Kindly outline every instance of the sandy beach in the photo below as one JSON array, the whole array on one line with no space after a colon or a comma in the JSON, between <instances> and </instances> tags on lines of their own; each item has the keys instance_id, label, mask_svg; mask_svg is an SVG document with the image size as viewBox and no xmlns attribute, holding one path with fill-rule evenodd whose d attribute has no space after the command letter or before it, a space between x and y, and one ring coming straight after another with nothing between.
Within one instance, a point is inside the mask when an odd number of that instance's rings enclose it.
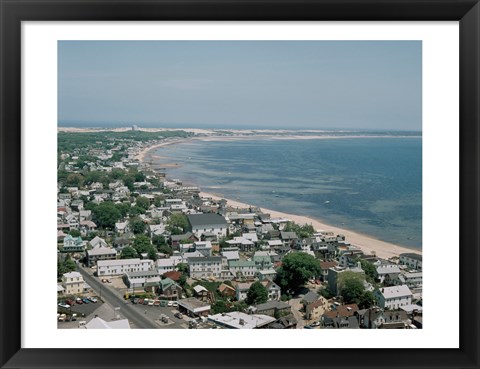
<instances>
[{"instance_id":1,"label":"sandy beach","mask_svg":"<svg viewBox=\"0 0 480 369\"><path fill-rule=\"evenodd\" d=\"M410 248L379 240L368 235L329 225L316 219L305 216L280 212L271 209L261 208L263 212L268 213L275 218L286 218L300 225L307 224L311 224L316 230L331 231L337 234L344 234L347 242L361 248L365 254L374 254L383 258L388 258L396 256L402 253L413 252L421 254L421 249ZM253 137L251 136L230 136L224 137L211 135L207 136L189 138L188 140L200 140L204 141L219 140L229 140L270 138L275 139L279 137L269 136L266 134ZM171 145L177 143L183 142L187 139L177 139L147 147L138 153L135 158L140 161L144 161L150 152L164 146ZM244 208L255 207L255 204L247 204L231 199L225 198L230 206L237 208ZM201 192L200 195L204 197L209 197L215 200L219 200L223 197L211 193ZM287 136L291 139L298 138L305 138L302 136L293 136ZM167 167L172 163L161 163L161 165ZM157 161L162 158L156 156L152 158ZM326 138L324 135L320 138Z\"/></svg>"}]
</instances>

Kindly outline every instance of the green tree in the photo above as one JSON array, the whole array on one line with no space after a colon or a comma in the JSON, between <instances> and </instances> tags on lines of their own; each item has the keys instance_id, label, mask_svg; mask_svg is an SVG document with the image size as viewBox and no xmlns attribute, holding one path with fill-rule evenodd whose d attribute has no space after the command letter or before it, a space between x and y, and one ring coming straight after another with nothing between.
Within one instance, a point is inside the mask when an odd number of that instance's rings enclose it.
<instances>
[{"instance_id":1,"label":"green tree","mask_svg":"<svg viewBox=\"0 0 480 369\"><path fill-rule=\"evenodd\" d=\"M295 232L299 238L305 238L312 237L315 231L315 230L312 225L304 224L306 225L301 226L293 222L288 222L285 227L283 231L291 232Z\"/></svg>"},{"instance_id":2,"label":"green tree","mask_svg":"<svg viewBox=\"0 0 480 369\"><path fill-rule=\"evenodd\" d=\"M184 263L180 263L176 265L177 270L183 273L188 273L189 269L188 264Z\"/></svg>"},{"instance_id":3,"label":"green tree","mask_svg":"<svg viewBox=\"0 0 480 369\"><path fill-rule=\"evenodd\" d=\"M77 237L81 236L81 234L79 230L75 229L71 229L69 232L69 236L70 234L71 236L76 238Z\"/></svg>"},{"instance_id":4,"label":"green tree","mask_svg":"<svg viewBox=\"0 0 480 369\"><path fill-rule=\"evenodd\" d=\"M152 238L152 242L158 249L161 245L162 246L167 244L166 241L165 237L161 235L154 235Z\"/></svg>"},{"instance_id":5,"label":"green tree","mask_svg":"<svg viewBox=\"0 0 480 369\"><path fill-rule=\"evenodd\" d=\"M146 225L144 221L142 219L138 218L131 218L129 222L130 229L131 229L134 234L142 234L144 233L146 229Z\"/></svg>"},{"instance_id":6,"label":"green tree","mask_svg":"<svg viewBox=\"0 0 480 369\"><path fill-rule=\"evenodd\" d=\"M359 259L358 257L357 262L359 261L361 263L361 267L364 271L366 275L366 278L368 282L374 284L377 275L376 271L376 267L371 263L365 260Z\"/></svg>"},{"instance_id":7,"label":"green tree","mask_svg":"<svg viewBox=\"0 0 480 369\"><path fill-rule=\"evenodd\" d=\"M149 200L146 197L140 196L136 198L136 205L144 209L144 210L148 210L150 204Z\"/></svg>"},{"instance_id":8,"label":"green tree","mask_svg":"<svg viewBox=\"0 0 480 369\"><path fill-rule=\"evenodd\" d=\"M168 224L166 228L172 234L176 235L185 233L185 232L188 228L189 224L186 215L180 213L176 213L171 215L168 221Z\"/></svg>"},{"instance_id":9,"label":"green tree","mask_svg":"<svg viewBox=\"0 0 480 369\"><path fill-rule=\"evenodd\" d=\"M129 213L130 217L136 217L141 214L145 214L145 209L136 205L134 206L129 208Z\"/></svg>"},{"instance_id":10,"label":"green tree","mask_svg":"<svg viewBox=\"0 0 480 369\"><path fill-rule=\"evenodd\" d=\"M212 308L212 312L213 314L217 314L226 313L231 311L231 309L229 309L226 302L222 300L218 300L210 307Z\"/></svg>"},{"instance_id":11,"label":"green tree","mask_svg":"<svg viewBox=\"0 0 480 369\"><path fill-rule=\"evenodd\" d=\"M266 302L268 299L268 291L264 285L258 281L253 283L247 292L247 294L246 303L250 305L258 304Z\"/></svg>"},{"instance_id":12,"label":"green tree","mask_svg":"<svg viewBox=\"0 0 480 369\"><path fill-rule=\"evenodd\" d=\"M130 203L126 202L121 202L123 203L119 203L115 204L116 208L120 211L122 217L126 217L129 212L131 208L131 207Z\"/></svg>"},{"instance_id":13,"label":"green tree","mask_svg":"<svg viewBox=\"0 0 480 369\"><path fill-rule=\"evenodd\" d=\"M108 228L112 229L115 227L115 223L119 221L121 217L121 213L120 212L113 202L107 201L109 202L103 202L98 205L92 209L93 216L93 220L99 227L104 228Z\"/></svg>"},{"instance_id":14,"label":"green tree","mask_svg":"<svg viewBox=\"0 0 480 369\"><path fill-rule=\"evenodd\" d=\"M321 272L320 263L316 258L306 253L300 252L294 252L296 253L291 253L285 256L282 261L282 266L277 271L276 283L281 287L283 292L286 293L290 291L295 292L308 280L319 275Z\"/></svg>"},{"instance_id":15,"label":"green tree","mask_svg":"<svg viewBox=\"0 0 480 369\"><path fill-rule=\"evenodd\" d=\"M135 239L134 238L133 246L136 251L140 254L144 253L149 252L152 247L149 236L143 235L137 235Z\"/></svg>"},{"instance_id":16,"label":"green tree","mask_svg":"<svg viewBox=\"0 0 480 369\"><path fill-rule=\"evenodd\" d=\"M123 259L129 259L138 258L139 255L135 249L136 248L130 247L132 246L128 246L122 249L120 258Z\"/></svg>"},{"instance_id":17,"label":"green tree","mask_svg":"<svg viewBox=\"0 0 480 369\"><path fill-rule=\"evenodd\" d=\"M152 260L155 261L157 260L157 251L151 244L147 251L148 256L147 257L147 258Z\"/></svg>"},{"instance_id":18,"label":"green tree","mask_svg":"<svg viewBox=\"0 0 480 369\"><path fill-rule=\"evenodd\" d=\"M158 247L157 246L157 250L161 253L167 254L168 255L172 255L173 253L173 251L171 247L165 244Z\"/></svg>"},{"instance_id":19,"label":"green tree","mask_svg":"<svg viewBox=\"0 0 480 369\"><path fill-rule=\"evenodd\" d=\"M163 206L164 198L164 197L159 195L155 195L154 200L154 204L156 207L160 207Z\"/></svg>"},{"instance_id":20,"label":"green tree","mask_svg":"<svg viewBox=\"0 0 480 369\"><path fill-rule=\"evenodd\" d=\"M374 295L370 291L366 291L364 285L365 280L365 276L362 274L349 271L344 272L339 274L338 279L338 286L340 294L343 298L345 303L350 304L355 303L361 308L367 308L373 305L375 300Z\"/></svg>"},{"instance_id":21,"label":"green tree","mask_svg":"<svg viewBox=\"0 0 480 369\"><path fill-rule=\"evenodd\" d=\"M67 186L81 187L83 184L84 179L82 175L77 173L72 173L67 176L66 181Z\"/></svg>"},{"instance_id":22,"label":"green tree","mask_svg":"<svg viewBox=\"0 0 480 369\"><path fill-rule=\"evenodd\" d=\"M74 271L78 268L77 267L76 263L69 257L71 256L67 256L64 261L57 261L57 278L61 278L63 274Z\"/></svg>"}]
</instances>

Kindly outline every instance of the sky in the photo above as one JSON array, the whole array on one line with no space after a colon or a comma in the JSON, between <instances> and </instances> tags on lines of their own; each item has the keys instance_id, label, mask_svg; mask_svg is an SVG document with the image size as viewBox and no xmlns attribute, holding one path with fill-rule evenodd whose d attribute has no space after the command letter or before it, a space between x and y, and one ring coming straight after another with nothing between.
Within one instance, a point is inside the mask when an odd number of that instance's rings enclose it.
<instances>
[{"instance_id":1,"label":"sky","mask_svg":"<svg viewBox=\"0 0 480 369\"><path fill-rule=\"evenodd\" d=\"M103 123L146 126L233 128L356 129L422 130L422 41L58 41L58 125L66 126L74 122L91 123L93 127Z\"/></svg>"}]
</instances>

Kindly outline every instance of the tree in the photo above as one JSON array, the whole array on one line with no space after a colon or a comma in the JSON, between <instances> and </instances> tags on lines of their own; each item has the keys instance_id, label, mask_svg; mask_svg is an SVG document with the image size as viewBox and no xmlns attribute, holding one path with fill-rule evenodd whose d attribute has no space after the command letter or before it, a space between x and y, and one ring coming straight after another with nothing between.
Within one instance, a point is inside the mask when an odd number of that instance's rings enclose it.
<instances>
[{"instance_id":1,"label":"tree","mask_svg":"<svg viewBox=\"0 0 480 369\"><path fill-rule=\"evenodd\" d=\"M131 207L130 203L124 202L120 203L115 204L116 208L120 211L122 217L126 217L129 212L131 208Z\"/></svg>"},{"instance_id":2,"label":"tree","mask_svg":"<svg viewBox=\"0 0 480 369\"><path fill-rule=\"evenodd\" d=\"M150 204L149 200L146 197L140 196L136 198L136 205L144 209L144 210L148 210Z\"/></svg>"},{"instance_id":3,"label":"tree","mask_svg":"<svg viewBox=\"0 0 480 369\"><path fill-rule=\"evenodd\" d=\"M92 209L93 216L93 220L99 227L104 228L115 228L115 223L119 221L121 217L121 213L120 212L113 202L107 201L109 202L103 202L98 205Z\"/></svg>"},{"instance_id":4,"label":"tree","mask_svg":"<svg viewBox=\"0 0 480 369\"><path fill-rule=\"evenodd\" d=\"M138 253L139 254L145 253L147 252L148 253L152 247L149 236L143 235L137 235L133 243L133 247Z\"/></svg>"},{"instance_id":5,"label":"tree","mask_svg":"<svg viewBox=\"0 0 480 369\"><path fill-rule=\"evenodd\" d=\"M130 228L134 234L142 234L145 232L146 226L143 220L139 218L132 218L131 220L130 218L129 224Z\"/></svg>"},{"instance_id":6,"label":"tree","mask_svg":"<svg viewBox=\"0 0 480 369\"><path fill-rule=\"evenodd\" d=\"M170 216L166 229L174 235L182 234L187 230L189 225L187 217L183 214L179 213L175 213Z\"/></svg>"},{"instance_id":7,"label":"tree","mask_svg":"<svg viewBox=\"0 0 480 369\"><path fill-rule=\"evenodd\" d=\"M79 230L75 229L71 229L69 232L69 236L70 234L71 236L76 238L77 237L81 236L81 234Z\"/></svg>"},{"instance_id":8,"label":"tree","mask_svg":"<svg viewBox=\"0 0 480 369\"><path fill-rule=\"evenodd\" d=\"M158 249L161 245L162 246L167 244L166 241L165 237L161 235L154 235L152 238L152 242Z\"/></svg>"},{"instance_id":9,"label":"tree","mask_svg":"<svg viewBox=\"0 0 480 369\"><path fill-rule=\"evenodd\" d=\"M362 260L358 258L357 261L359 261L361 263L361 267L365 272L367 279L367 281L373 284L375 283L375 280L377 275L375 266L371 263L365 260Z\"/></svg>"},{"instance_id":10,"label":"tree","mask_svg":"<svg viewBox=\"0 0 480 369\"><path fill-rule=\"evenodd\" d=\"M246 303L250 305L254 305L266 302L268 299L268 291L264 285L258 281L252 284L247 292L247 294Z\"/></svg>"},{"instance_id":11,"label":"tree","mask_svg":"<svg viewBox=\"0 0 480 369\"><path fill-rule=\"evenodd\" d=\"M321 273L320 263L316 258L306 253L300 252L294 252L296 253L291 253L285 256L282 261L282 266L277 271L276 283L281 287L283 292L296 291L308 280L317 276Z\"/></svg>"},{"instance_id":12,"label":"tree","mask_svg":"<svg viewBox=\"0 0 480 369\"><path fill-rule=\"evenodd\" d=\"M183 273L187 273L189 270L188 264L184 263L180 263L176 265L177 270Z\"/></svg>"},{"instance_id":13,"label":"tree","mask_svg":"<svg viewBox=\"0 0 480 369\"><path fill-rule=\"evenodd\" d=\"M129 213L130 217L136 217L141 214L145 214L146 210L143 208L139 206L135 205L135 206L129 208Z\"/></svg>"},{"instance_id":14,"label":"tree","mask_svg":"<svg viewBox=\"0 0 480 369\"><path fill-rule=\"evenodd\" d=\"M226 313L232 310L230 309L229 309L225 301L221 300L218 300L211 306L212 310L212 314L215 314Z\"/></svg>"},{"instance_id":15,"label":"tree","mask_svg":"<svg viewBox=\"0 0 480 369\"><path fill-rule=\"evenodd\" d=\"M67 186L81 187L83 184L84 179L82 175L77 173L72 173L67 176L66 181Z\"/></svg>"},{"instance_id":16,"label":"tree","mask_svg":"<svg viewBox=\"0 0 480 369\"><path fill-rule=\"evenodd\" d=\"M124 248L123 247L120 258L123 259L129 259L138 258L139 255L138 254L134 247L128 246Z\"/></svg>"},{"instance_id":17,"label":"tree","mask_svg":"<svg viewBox=\"0 0 480 369\"><path fill-rule=\"evenodd\" d=\"M345 303L350 304L355 303L361 308L368 308L374 304L375 300L374 295L370 291L366 291L364 285L365 280L365 276L362 274L349 271L344 272L339 274L338 279L338 285L340 293L343 298Z\"/></svg>"},{"instance_id":18,"label":"tree","mask_svg":"<svg viewBox=\"0 0 480 369\"><path fill-rule=\"evenodd\" d=\"M285 225L284 231L291 232L295 232L299 238L305 238L312 237L315 231L315 230L312 225L306 224L302 226L299 225L293 222L287 222L286 227Z\"/></svg>"},{"instance_id":19,"label":"tree","mask_svg":"<svg viewBox=\"0 0 480 369\"><path fill-rule=\"evenodd\" d=\"M173 253L173 251L171 247L165 244L166 245L162 245L158 247L157 248L158 252L163 253L168 255L172 255Z\"/></svg>"},{"instance_id":20,"label":"tree","mask_svg":"<svg viewBox=\"0 0 480 369\"><path fill-rule=\"evenodd\" d=\"M69 257L71 256L67 256L61 263L61 261L57 261L57 278L59 278L64 274L69 272L74 271L78 268L77 267L76 263Z\"/></svg>"},{"instance_id":21,"label":"tree","mask_svg":"<svg viewBox=\"0 0 480 369\"><path fill-rule=\"evenodd\" d=\"M164 198L163 196L155 195L154 200L154 205L157 207L159 207L163 206Z\"/></svg>"},{"instance_id":22,"label":"tree","mask_svg":"<svg viewBox=\"0 0 480 369\"><path fill-rule=\"evenodd\" d=\"M147 258L152 260L155 261L157 260L157 251L151 244L147 251Z\"/></svg>"}]
</instances>

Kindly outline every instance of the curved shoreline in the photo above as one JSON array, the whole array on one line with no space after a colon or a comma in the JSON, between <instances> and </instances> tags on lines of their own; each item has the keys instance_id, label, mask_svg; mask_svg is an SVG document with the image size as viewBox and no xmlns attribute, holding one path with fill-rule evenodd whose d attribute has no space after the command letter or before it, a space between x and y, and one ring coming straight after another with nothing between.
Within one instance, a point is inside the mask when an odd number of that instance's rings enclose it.
<instances>
[{"instance_id":1,"label":"curved shoreline","mask_svg":"<svg viewBox=\"0 0 480 369\"><path fill-rule=\"evenodd\" d=\"M283 218L287 218L301 225L306 224L310 224L317 230L331 231L337 234L341 234L345 235L347 243L359 247L366 254L372 254L385 259L398 256L403 253L415 252L422 255L422 249L412 248L395 244L377 239L369 235L330 225L320 220L306 216L292 214L265 208L259 207L265 213L271 214L272 217ZM147 164L145 160L150 152L161 147L183 142L190 140L199 140L203 141L237 139L262 139L271 138L276 139L279 137L262 135L260 136L242 136L232 137L214 136L194 137L165 142L147 147L136 155L136 159ZM200 191L201 197L209 197L215 200L225 199L231 207L241 208L258 207L254 205L243 203L238 201L216 195L216 194ZM289 135L288 139L296 139L297 137ZM336 137L329 137L321 136L316 138L338 138ZM282 140L288 137L283 135Z\"/></svg>"}]
</instances>

